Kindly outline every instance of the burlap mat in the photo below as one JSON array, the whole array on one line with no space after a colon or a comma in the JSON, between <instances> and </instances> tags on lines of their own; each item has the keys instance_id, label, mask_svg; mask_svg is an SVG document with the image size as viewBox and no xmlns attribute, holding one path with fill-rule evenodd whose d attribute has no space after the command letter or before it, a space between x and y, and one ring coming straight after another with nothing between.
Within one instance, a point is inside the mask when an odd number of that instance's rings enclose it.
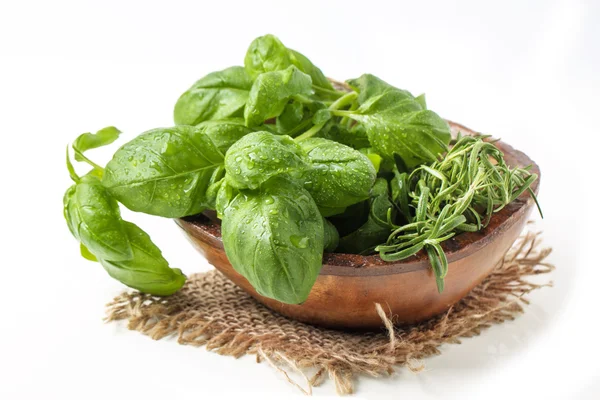
<instances>
[{"instance_id":1,"label":"burlap mat","mask_svg":"<svg viewBox=\"0 0 600 400\"><path fill-rule=\"evenodd\" d=\"M220 354L237 357L247 354L256 355L258 361L265 360L283 374L287 380L307 394L327 376L334 380L338 394L352 394L354 377L364 373L374 377L393 373L395 366L406 366L416 372L424 367L419 359L440 353L438 348L445 343L460 343L459 338L477 336L484 328L512 319L524 310L521 305L528 302L523 296L536 288L552 285L527 282L526 277L550 272L554 267L544 262L551 249L539 247L539 234L527 233L520 237L492 274L466 297L444 314L420 324L407 327L394 327L379 305L375 304L387 328L377 332L345 332L320 328L287 319L264 307L216 271L191 275L181 291L168 298L158 298L136 292L122 294L107 305L107 321L127 319L129 329L140 331L154 339L177 335L178 343L203 346ZM306 382L294 382L286 371L292 370L304 377Z\"/></svg>"}]
</instances>

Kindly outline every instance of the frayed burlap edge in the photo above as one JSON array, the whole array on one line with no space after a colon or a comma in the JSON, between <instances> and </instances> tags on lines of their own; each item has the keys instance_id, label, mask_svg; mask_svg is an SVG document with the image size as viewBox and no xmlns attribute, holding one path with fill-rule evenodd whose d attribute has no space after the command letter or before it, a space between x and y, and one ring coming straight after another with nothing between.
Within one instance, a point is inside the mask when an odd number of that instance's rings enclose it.
<instances>
[{"instance_id":1,"label":"frayed burlap edge","mask_svg":"<svg viewBox=\"0 0 600 400\"><path fill-rule=\"evenodd\" d=\"M238 357L247 354L257 355L257 362L265 360L285 376L287 380L308 395L328 375L334 382L338 395L353 393L353 380L357 375L364 374L375 377L393 373L396 366L405 366L416 372L424 368L420 359L440 353L439 348L444 343L460 343L459 338L476 336L484 329L511 319L523 312L522 304L529 303L523 296L535 289L553 284L534 284L525 278L550 272L554 267L544 261L552 249L540 247L540 234L528 232L521 236L489 277L443 315L410 327L395 327L380 305L374 304L386 327L382 332L345 332L315 327L287 319L264 307L216 271L191 275L181 292L167 298L159 298L134 292L121 294L108 304L106 321L128 320L128 329L140 331L154 339L177 335L178 343L203 346L220 354ZM304 378L303 384L294 381L287 373L290 369Z\"/></svg>"}]
</instances>

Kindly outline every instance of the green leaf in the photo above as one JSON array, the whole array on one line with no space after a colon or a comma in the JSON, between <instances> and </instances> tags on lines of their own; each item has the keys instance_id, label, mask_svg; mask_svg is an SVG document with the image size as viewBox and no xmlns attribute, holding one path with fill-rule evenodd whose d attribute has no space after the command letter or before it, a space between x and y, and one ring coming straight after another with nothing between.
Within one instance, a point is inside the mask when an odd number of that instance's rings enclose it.
<instances>
[{"instance_id":1,"label":"green leaf","mask_svg":"<svg viewBox=\"0 0 600 400\"><path fill-rule=\"evenodd\" d=\"M293 65L288 68L281 71L266 72L258 76L254 82L250 91L248 101L244 110L244 117L247 126L251 127L261 125L267 119L279 116L292 96L299 95L310 95L312 91L311 79L310 76L302 72Z\"/></svg>"},{"instance_id":2,"label":"green leaf","mask_svg":"<svg viewBox=\"0 0 600 400\"><path fill-rule=\"evenodd\" d=\"M320 69L315 66L307 57L296 51L289 49L274 35L269 34L257 38L251 43L247 51L244 62L245 68L254 80L262 73L283 70L292 65L296 66L299 70L309 75L312 79L312 83L317 86L325 89L332 90L332 86Z\"/></svg>"},{"instance_id":3,"label":"green leaf","mask_svg":"<svg viewBox=\"0 0 600 400\"><path fill-rule=\"evenodd\" d=\"M229 204L235 197L239 192L239 190L230 185L226 176L219 185L215 202L215 209L217 212L217 217L222 219L225 210Z\"/></svg>"},{"instance_id":4,"label":"green leaf","mask_svg":"<svg viewBox=\"0 0 600 400\"><path fill-rule=\"evenodd\" d=\"M196 82L193 86L180 96L175 106L174 113L174 120L177 125L195 125L208 120L218 120L242 115L252 84L252 80L243 67L235 66L223 70L211 73Z\"/></svg>"},{"instance_id":5,"label":"green leaf","mask_svg":"<svg viewBox=\"0 0 600 400\"><path fill-rule=\"evenodd\" d=\"M385 160L394 161L394 154L400 156L408 168L412 168L423 163L435 161L438 155L447 151L451 136L448 124L435 113L429 110L424 110L421 104L409 92L396 88L373 76L366 74L357 79L348 81L351 86L359 91L358 102L360 106L357 110L343 112L343 115L358 121L365 126L370 143Z\"/></svg>"},{"instance_id":6,"label":"green leaf","mask_svg":"<svg viewBox=\"0 0 600 400\"><path fill-rule=\"evenodd\" d=\"M324 225L324 251L330 253L335 251L339 243L339 234L335 226L331 222L324 218L323 217Z\"/></svg>"},{"instance_id":7,"label":"green leaf","mask_svg":"<svg viewBox=\"0 0 600 400\"><path fill-rule=\"evenodd\" d=\"M323 220L316 205L309 194L300 187L286 180L277 178L265 183L258 191L242 191L229 204L224 211L222 226L222 235L226 254L234 269L246 278L261 295L286 303L297 304L306 300L322 266L322 253L324 246L324 231Z\"/></svg>"},{"instance_id":8,"label":"green leaf","mask_svg":"<svg viewBox=\"0 0 600 400\"><path fill-rule=\"evenodd\" d=\"M359 153L360 152L366 156L371 162L377 173L379 171L382 160L382 158L373 148L369 147L365 147L367 148L363 148L359 149Z\"/></svg>"},{"instance_id":9,"label":"green leaf","mask_svg":"<svg viewBox=\"0 0 600 400\"><path fill-rule=\"evenodd\" d=\"M244 59L244 65L246 70L251 77L255 79L261 74L267 72L278 71L286 69L293 64L290 51L283 44L278 38L273 35L268 34L257 38L251 42Z\"/></svg>"},{"instance_id":10,"label":"green leaf","mask_svg":"<svg viewBox=\"0 0 600 400\"><path fill-rule=\"evenodd\" d=\"M79 182L80 178L77 174L71 161L69 154L69 147L67 144L66 153L66 164L71 180L75 182Z\"/></svg>"},{"instance_id":11,"label":"green leaf","mask_svg":"<svg viewBox=\"0 0 600 400\"><path fill-rule=\"evenodd\" d=\"M208 187L206 193L206 199L207 209L216 210L216 205L219 192L222 186L226 183L226 179L224 175L224 168L220 168L216 170L211 181L212 182Z\"/></svg>"},{"instance_id":12,"label":"green leaf","mask_svg":"<svg viewBox=\"0 0 600 400\"><path fill-rule=\"evenodd\" d=\"M300 146L307 154L311 164L310 169L305 177L305 186L319 207L330 208L344 208L361 201L367 199L376 177L376 171L367 157L358 151L339 143L326 139L313 137L300 142Z\"/></svg>"},{"instance_id":13,"label":"green leaf","mask_svg":"<svg viewBox=\"0 0 600 400\"><path fill-rule=\"evenodd\" d=\"M337 251L339 252L360 253L373 250L374 247L385 241L389 235L392 228L387 219L388 210L394 207L389 198L388 182L382 178L378 178L371 191L370 204L370 212L367 221L359 228L355 231L341 238Z\"/></svg>"},{"instance_id":14,"label":"green leaf","mask_svg":"<svg viewBox=\"0 0 600 400\"><path fill-rule=\"evenodd\" d=\"M435 161L438 155L446 151L450 138L450 133L448 124L436 114L429 110L399 114L389 113L376 113L368 115L356 115L352 117L362 122L366 127L370 143L383 157L393 161L395 153L400 156L408 168L412 168L423 163Z\"/></svg>"},{"instance_id":15,"label":"green leaf","mask_svg":"<svg viewBox=\"0 0 600 400\"><path fill-rule=\"evenodd\" d=\"M332 115L329 109L321 109L316 112L312 119L313 124L317 125L318 124L324 124L332 118Z\"/></svg>"},{"instance_id":16,"label":"green leaf","mask_svg":"<svg viewBox=\"0 0 600 400\"><path fill-rule=\"evenodd\" d=\"M199 132L207 135L213 143L220 151L223 154L237 141L244 136L254 131L246 126L242 118L232 118L232 119L204 121L196 126Z\"/></svg>"},{"instance_id":17,"label":"green leaf","mask_svg":"<svg viewBox=\"0 0 600 400\"><path fill-rule=\"evenodd\" d=\"M224 157L219 147L224 145L217 140L213 140L205 127L177 126L170 128L161 128L148 131L122 146L107 165L103 179L103 183L117 200L131 210L164 217L175 218L196 214L210 206L206 193L208 186L213 183L213 175L216 169L223 165Z\"/></svg>"},{"instance_id":18,"label":"green leaf","mask_svg":"<svg viewBox=\"0 0 600 400\"><path fill-rule=\"evenodd\" d=\"M276 127L278 132L282 134L286 134L293 129L298 126L304 117L304 108L303 104L298 102L292 101L286 105L283 111L276 119Z\"/></svg>"},{"instance_id":19,"label":"green leaf","mask_svg":"<svg viewBox=\"0 0 600 400\"><path fill-rule=\"evenodd\" d=\"M326 89L333 90L333 87L331 83L325 76L321 70L317 67L306 57L300 53L294 50L290 50L292 58L292 63L297 67L303 72L311 76L312 81L313 85Z\"/></svg>"},{"instance_id":20,"label":"green leaf","mask_svg":"<svg viewBox=\"0 0 600 400\"><path fill-rule=\"evenodd\" d=\"M225 166L227 173L228 183L237 188L242 189L246 188L255 189L272 177L280 175L285 175L294 178L299 178L308 167L308 160L302 148L288 136L282 135L274 135L268 132L255 132L245 136L233 145L227 152L225 158Z\"/></svg>"},{"instance_id":21,"label":"green leaf","mask_svg":"<svg viewBox=\"0 0 600 400\"><path fill-rule=\"evenodd\" d=\"M164 258L159 248L153 243L148 235L133 223L123 221L123 225L134 254L129 260L117 261L99 258L99 261L111 277L130 287L149 294L161 296L171 295L182 287L186 279L185 275L178 269L172 269Z\"/></svg>"},{"instance_id":22,"label":"green leaf","mask_svg":"<svg viewBox=\"0 0 600 400\"><path fill-rule=\"evenodd\" d=\"M322 216L327 217L335 216L344 213L347 209L347 207L334 207L320 206L319 209L321 213Z\"/></svg>"},{"instance_id":23,"label":"green leaf","mask_svg":"<svg viewBox=\"0 0 600 400\"><path fill-rule=\"evenodd\" d=\"M353 128L349 129L332 120L331 120L313 137L320 137L326 139L332 140L351 147L355 149L358 149L371 146L367 136L366 131L361 124L356 124Z\"/></svg>"},{"instance_id":24,"label":"green leaf","mask_svg":"<svg viewBox=\"0 0 600 400\"><path fill-rule=\"evenodd\" d=\"M342 212L327 218L336 228L340 237L346 236L359 228L365 223L367 222L370 208L369 201L363 201L347 208Z\"/></svg>"},{"instance_id":25,"label":"green leaf","mask_svg":"<svg viewBox=\"0 0 600 400\"><path fill-rule=\"evenodd\" d=\"M82 154L88 150L98 148L112 143L117 140L121 132L116 127L110 126L97 131L95 134L87 133L81 134L72 144L76 161L85 161L88 159Z\"/></svg>"},{"instance_id":26,"label":"green leaf","mask_svg":"<svg viewBox=\"0 0 600 400\"><path fill-rule=\"evenodd\" d=\"M415 98L415 102L416 100L424 110L427 109L426 101L426 97L425 94L421 94Z\"/></svg>"},{"instance_id":27,"label":"green leaf","mask_svg":"<svg viewBox=\"0 0 600 400\"><path fill-rule=\"evenodd\" d=\"M98 257L116 260L124 260L132 257L132 250L126 233L123 227L118 204L108 193L96 177L85 175L78 184L74 185L68 189L64 197L64 215L71 232L91 253Z\"/></svg>"},{"instance_id":28,"label":"green leaf","mask_svg":"<svg viewBox=\"0 0 600 400\"><path fill-rule=\"evenodd\" d=\"M410 92L399 89L393 86L371 74L364 74L358 78L347 80L349 86L359 93L357 100L358 104L362 105L371 99L384 95L386 101L385 105L380 103L380 107L393 105L398 102L414 98Z\"/></svg>"},{"instance_id":29,"label":"green leaf","mask_svg":"<svg viewBox=\"0 0 600 400\"><path fill-rule=\"evenodd\" d=\"M404 219L404 221L408 223L413 221L413 216L410 211L409 204L409 193L408 174L405 172L400 173L395 165L393 169L394 175L390 183L391 189L391 196L393 203L397 205Z\"/></svg>"},{"instance_id":30,"label":"green leaf","mask_svg":"<svg viewBox=\"0 0 600 400\"><path fill-rule=\"evenodd\" d=\"M98 262L98 260L96 256L91 253L83 243L80 243L80 252L82 257L90 261L97 262Z\"/></svg>"}]
</instances>

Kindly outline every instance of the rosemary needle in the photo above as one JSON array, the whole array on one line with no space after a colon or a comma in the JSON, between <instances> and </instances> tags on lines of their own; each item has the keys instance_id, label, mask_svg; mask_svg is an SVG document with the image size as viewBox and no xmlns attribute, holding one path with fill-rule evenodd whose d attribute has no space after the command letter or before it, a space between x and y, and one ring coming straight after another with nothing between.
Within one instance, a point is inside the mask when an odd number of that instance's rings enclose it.
<instances>
[{"instance_id":1,"label":"rosemary needle","mask_svg":"<svg viewBox=\"0 0 600 400\"><path fill-rule=\"evenodd\" d=\"M444 286L444 279L448 270L447 258L440 244L461 231L477 231L488 225L492 214L499 211L527 190L533 198L541 214L536 197L530 187L537 178L536 174L529 172L530 167L509 169L504 160L503 154L493 143L485 141L488 136L459 136L454 145L443 158L428 165L421 165L410 173L394 171L395 176L391 183L394 204L407 223L402 225L392 224L393 230L386 243L375 247L384 261L398 261L411 256L424 249L427 254L436 278L437 290L442 293Z\"/></svg>"}]
</instances>

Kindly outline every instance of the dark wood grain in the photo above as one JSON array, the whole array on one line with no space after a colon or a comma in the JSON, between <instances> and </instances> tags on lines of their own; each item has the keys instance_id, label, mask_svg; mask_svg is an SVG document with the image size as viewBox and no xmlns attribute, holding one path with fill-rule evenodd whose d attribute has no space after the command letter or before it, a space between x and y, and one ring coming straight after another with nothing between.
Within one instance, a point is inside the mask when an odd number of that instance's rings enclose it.
<instances>
[{"instance_id":1,"label":"dark wood grain","mask_svg":"<svg viewBox=\"0 0 600 400\"><path fill-rule=\"evenodd\" d=\"M489 274L523 229L534 204L533 199L526 193L493 216L488 226L480 232L462 233L442 244L449 261L449 271L445 279L445 290L439 295L427 256L422 252L408 259L397 262L384 262L378 255L364 256L352 254L334 253L325 254L323 258L323 268L306 302L300 305L289 305L258 295L247 280L233 269L225 254L221 237L220 225L214 214L208 213L176 220L194 246L203 254L210 263L259 301L283 315L308 323L337 328L376 328L381 326L381 320L375 309L375 303L380 303L387 312L392 314L395 323L414 323L434 316L446 310L463 297ZM540 175L539 167L523 153L500 141L495 145L503 151L507 163L510 167L531 165L533 173ZM459 132L474 136L475 132L459 124L449 121L453 134ZM539 179L531 186L536 194L539 188Z\"/></svg>"}]
</instances>

